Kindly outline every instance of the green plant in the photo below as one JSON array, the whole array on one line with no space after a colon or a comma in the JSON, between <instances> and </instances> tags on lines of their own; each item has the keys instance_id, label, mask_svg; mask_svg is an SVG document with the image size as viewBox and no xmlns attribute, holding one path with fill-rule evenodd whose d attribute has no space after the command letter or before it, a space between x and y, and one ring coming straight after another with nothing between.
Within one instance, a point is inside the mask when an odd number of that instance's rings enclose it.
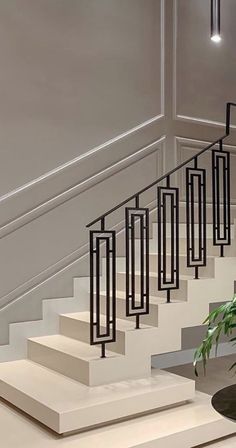
<instances>
[{"instance_id":1,"label":"green plant","mask_svg":"<svg viewBox=\"0 0 236 448\"><path fill-rule=\"evenodd\" d=\"M221 335L226 335L229 339L229 340L234 346L236 343L236 336L232 334L236 328L236 293L232 300L220 306L211 312L203 323L208 325L206 336L201 344L195 352L194 357L194 361L195 373L198 377L198 363L201 362L203 363L204 375L206 372L206 366L208 359L209 361L211 351L214 345L216 346L216 355ZM229 368L232 370L236 367L236 362Z\"/></svg>"}]
</instances>

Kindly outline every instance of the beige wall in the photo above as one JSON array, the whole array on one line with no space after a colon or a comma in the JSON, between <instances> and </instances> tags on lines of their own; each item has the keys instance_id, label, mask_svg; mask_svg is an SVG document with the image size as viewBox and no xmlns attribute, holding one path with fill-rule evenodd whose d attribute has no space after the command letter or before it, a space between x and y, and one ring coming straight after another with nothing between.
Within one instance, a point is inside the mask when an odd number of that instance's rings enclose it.
<instances>
[{"instance_id":1,"label":"beige wall","mask_svg":"<svg viewBox=\"0 0 236 448\"><path fill-rule=\"evenodd\" d=\"M0 185L0 259L1 271L0 294L0 342L7 340L8 322L40 317L40 303L42 298L72 294L72 276L87 274L87 259L82 257L88 251L86 223L101 212L158 177L164 171L164 129L162 124L163 104L163 10L160 0L5 0L0 3L0 49L1 61L0 82L0 163L1 168Z\"/></svg>"},{"instance_id":2,"label":"beige wall","mask_svg":"<svg viewBox=\"0 0 236 448\"><path fill-rule=\"evenodd\" d=\"M22 185L74 158L86 154L88 150L109 140L137 125L161 113L161 44L160 1L150 0L4 0L0 2L0 50L1 60L0 83L0 131L1 165L5 167L0 176L0 190L2 194Z\"/></svg>"},{"instance_id":3,"label":"beige wall","mask_svg":"<svg viewBox=\"0 0 236 448\"><path fill-rule=\"evenodd\" d=\"M213 43L209 38L210 9L209 2L202 0L176 0L176 32L177 36L176 55L176 114L191 119L199 119L203 122L212 122L221 123L225 120L223 104L227 101L235 100L236 94L235 76L236 72L234 45L235 47L235 33L236 9L234 0L223 0L221 7L221 16L222 40L219 45ZM233 121L236 125L236 112Z\"/></svg>"},{"instance_id":4,"label":"beige wall","mask_svg":"<svg viewBox=\"0 0 236 448\"><path fill-rule=\"evenodd\" d=\"M100 213L153 180L206 142L211 141L223 133L224 103L229 100L236 101L234 46L235 31L233 14L228 11L233 9L233 0L225 0L223 24L224 42L218 47L209 40L209 4L204 0L65 0L1 0L0 5L0 51L1 59L0 82L0 259L1 271L0 294L0 343L7 340L8 322L40 317L40 303L42 298L70 294L73 276L87 274L87 260L83 256L88 251L86 223ZM235 151L236 137L235 132L229 140L230 147ZM119 214L113 223L122 219Z\"/></svg>"}]
</instances>

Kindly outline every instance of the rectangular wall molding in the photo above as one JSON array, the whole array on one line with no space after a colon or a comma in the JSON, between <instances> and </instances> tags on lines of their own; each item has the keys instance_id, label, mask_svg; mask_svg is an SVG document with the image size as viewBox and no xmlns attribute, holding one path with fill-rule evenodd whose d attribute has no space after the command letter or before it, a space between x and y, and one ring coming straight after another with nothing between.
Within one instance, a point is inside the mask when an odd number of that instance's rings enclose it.
<instances>
[{"instance_id":1,"label":"rectangular wall molding","mask_svg":"<svg viewBox=\"0 0 236 448\"><path fill-rule=\"evenodd\" d=\"M164 169L165 136L162 137L131 155L118 162L100 173L96 177L88 180L85 185L78 185L75 192L71 191L64 193L62 197L55 198L53 206L57 208L60 216L63 211L60 212L60 207L71 199L73 194L79 199L80 194L86 193L90 199L90 204L96 187L100 184L100 189L106 191L106 182L110 185L119 173L125 173L125 169L134 170L137 164L142 164L151 157L156 161L156 166L155 170L157 178L160 176ZM73 232L75 233L75 239L78 231L78 242L76 247L66 255L58 259L55 263L51 263L46 269L38 271L35 275L31 276L27 281L24 281L0 297L0 308L3 308L26 294L30 294L33 290L59 274L63 276L63 272L68 270L78 264L88 254L87 233L84 225L74 220L71 215ZM18 245L21 240L28 237L27 227L25 222L24 236L22 237L21 229L20 225L12 234L14 245ZM43 218L43 214L40 209L37 217L37 209L32 212L36 215L28 219L29 231L31 227L30 222L39 218L39 224ZM124 220L121 222L119 217L111 226L118 231L123 231L124 227ZM90 206L86 212L87 219L89 222L89 213L91 213ZM45 210L44 214L53 210L50 203L50 208ZM38 238L39 236L34 230L32 237ZM80 235L83 230L83 239ZM42 220L43 229L45 225ZM56 228L59 223L55 223ZM46 209L47 204L43 205ZM52 223L55 221L53 217ZM65 235L67 230L65 229Z\"/></svg>"},{"instance_id":2,"label":"rectangular wall molding","mask_svg":"<svg viewBox=\"0 0 236 448\"><path fill-rule=\"evenodd\" d=\"M205 147L211 143L211 142L180 137L176 137L177 157L177 164L178 164L191 157ZM212 199L211 194L211 151L209 151L201 156L200 156L198 161L199 165L199 168L203 168L207 169L207 198L206 196L207 203L211 203ZM236 146L234 145L224 144L224 149L230 152L231 156L231 170L233 174L234 168L234 162L236 164ZM182 169L178 174L178 182L181 189L181 196L183 199L183 194L185 191L185 169ZM231 186L231 202L234 206L236 203L236 196L234 193L236 190L236 182L233 176L231 176L231 182L233 183ZM215 149L219 149L216 146Z\"/></svg>"},{"instance_id":3,"label":"rectangular wall molding","mask_svg":"<svg viewBox=\"0 0 236 448\"><path fill-rule=\"evenodd\" d=\"M138 126L124 134L90 151L83 156L73 160L35 180L28 184L0 198L0 238L5 236L26 224L64 203L109 176L155 150L156 145L161 142L162 138L156 139L157 132L161 132L162 125L159 122L163 116L157 116Z\"/></svg>"}]
</instances>

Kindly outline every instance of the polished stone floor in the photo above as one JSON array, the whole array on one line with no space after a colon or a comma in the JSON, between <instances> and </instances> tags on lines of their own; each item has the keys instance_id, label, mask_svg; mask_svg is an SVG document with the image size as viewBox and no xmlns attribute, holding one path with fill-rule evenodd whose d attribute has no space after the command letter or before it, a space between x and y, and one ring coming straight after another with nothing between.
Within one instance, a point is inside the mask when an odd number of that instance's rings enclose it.
<instances>
[{"instance_id":1,"label":"polished stone floor","mask_svg":"<svg viewBox=\"0 0 236 448\"><path fill-rule=\"evenodd\" d=\"M187 377L191 379L195 379L196 383L196 388L200 391L212 395L219 390L225 387L232 385L236 383L236 377L233 372L229 372L229 367L234 363L236 359L236 355L230 355L222 357L211 359L208 364L206 372L206 376L204 376L201 366L199 368L199 375L200 376L196 377L194 372L193 365L191 364L173 367L165 370Z\"/></svg>"},{"instance_id":2,"label":"polished stone floor","mask_svg":"<svg viewBox=\"0 0 236 448\"><path fill-rule=\"evenodd\" d=\"M197 379L195 376L193 366L192 364L183 365L174 367L166 369L174 373L185 376L188 378L192 378L196 380L196 388L200 391L212 395L222 388L232 385L236 383L236 377L233 373L228 371L229 367L235 362L236 355L231 355L218 358L211 359L207 367L206 376L204 376L203 372L201 367L199 370L199 376ZM201 447L202 448L206 447L213 448L236 448L236 436L220 441L216 443L208 444ZM235 425L236 428L236 422Z\"/></svg>"}]
</instances>

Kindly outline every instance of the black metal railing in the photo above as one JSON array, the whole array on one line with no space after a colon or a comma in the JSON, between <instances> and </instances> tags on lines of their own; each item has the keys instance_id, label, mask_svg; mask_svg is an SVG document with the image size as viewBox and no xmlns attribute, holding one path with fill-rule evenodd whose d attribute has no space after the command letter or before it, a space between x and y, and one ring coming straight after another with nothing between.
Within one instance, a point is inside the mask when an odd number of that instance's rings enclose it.
<instances>
[{"instance_id":1,"label":"black metal railing","mask_svg":"<svg viewBox=\"0 0 236 448\"><path fill-rule=\"evenodd\" d=\"M205 267L207 259L206 256L207 251L206 244L206 169L197 169L197 161L195 159L194 168L186 168L186 226L187 248L187 267L195 267L195 278L199 279L199 267ZM198 218L197 222L195 222L195 204L197 204ZM195 189L197 193L197 198L195 201ZM197 236L197 244L196 244L196 234Z\"/></svg>"},{"instance_id":2,"label":"black metal railing","mask_svg":"<svg viewBox=\"0 0 236 448\"><path fill-rule=\"evenodd\" d=\"M206 210L206 169L199 167L199 160L201 155L211 150L212 158L212 189L213 245L220 247L220 256L224 256L224 247L231 244L230 195L230 153L223 148L224 139L230 135L231 110L236 103L226 103L226 130L224 135L161 177L117 205L88 224L87 229L99 224L99 229L90 231L90 341L92 345L101 344L101 357L106 357L105 347L109 343L116 341L116 230L107 230L106 218L118 210L124 207L125 229L125 264L126 268L125 295L126 300L125 311L127 317L135 317L137 330L140 328L140 317L149 313L149 207L140 207L140 197L147 191L157 186L157 223L158 227L157 240L157 291L166 291L167 303L171 303L171 291L178 289L180 284L179 251L179 187L171 186L172 175L185 167L186 185L185 195L186 205L186 267L195 269L195 279L199 279L199 269L207 265ZM105 259L105 282L102 286L104 303L102 309L101 296L101 269L102 259ZM103 310L103 322L101 322L101 310Z\"/></svg>"},{"instance_id":3,"label":"black metal railing","mask_svg":"<svg viewBox=\"0 0 236 448\"><path fill-rule=\"evenodd\" d=\"M136 329L140 328L140 315L149 314L149 209L145 208L139 208L138 203L136 208L125 208L125 219L126 233L125 231L126 249L126 314L127 317L135 316L136 320ZM140 290L138 304L136 298L136 288L135 273L136 261L135 238L135 230L137 229L138 225L140 246L139 262L140 274L139 278L140 280Z\"/></svg>"}]
</instances>

